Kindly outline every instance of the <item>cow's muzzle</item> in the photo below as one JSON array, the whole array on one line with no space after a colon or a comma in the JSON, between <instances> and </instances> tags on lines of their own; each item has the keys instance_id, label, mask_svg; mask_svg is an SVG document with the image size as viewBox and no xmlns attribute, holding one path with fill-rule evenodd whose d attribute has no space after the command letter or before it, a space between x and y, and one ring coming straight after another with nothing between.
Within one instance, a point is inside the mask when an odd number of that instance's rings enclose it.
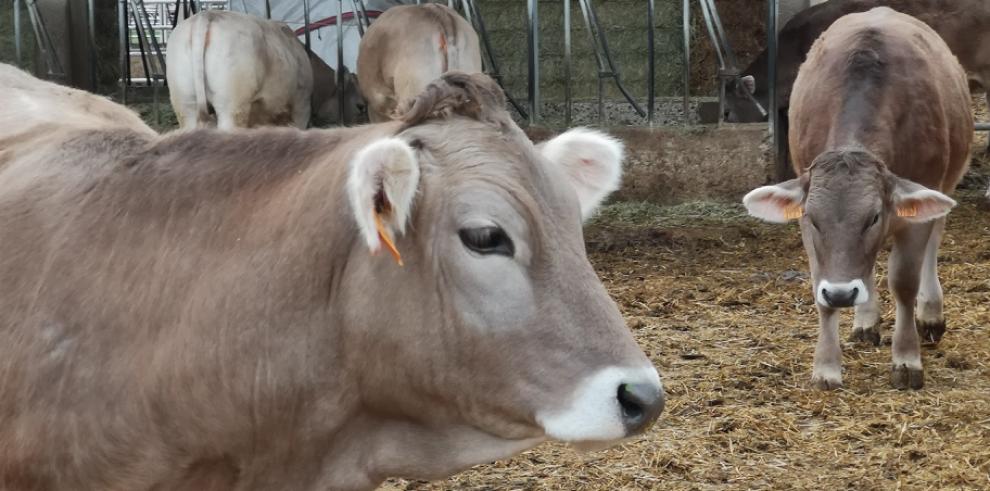
<instances>
[{"instance_id":1,"label":"cow's muzzle","mask_svg":"<svg viewBox=\"0 0 990 491\"><path fill-rule=\"evenodd\" d=\"M816 298L819 304L826 307L835 308L846 308L865 303L869 300L869 293L863 281L858 279L843 283L832 283L826 280L822 280L818 285L816 289Z\"/></svg>"}]
</instances>

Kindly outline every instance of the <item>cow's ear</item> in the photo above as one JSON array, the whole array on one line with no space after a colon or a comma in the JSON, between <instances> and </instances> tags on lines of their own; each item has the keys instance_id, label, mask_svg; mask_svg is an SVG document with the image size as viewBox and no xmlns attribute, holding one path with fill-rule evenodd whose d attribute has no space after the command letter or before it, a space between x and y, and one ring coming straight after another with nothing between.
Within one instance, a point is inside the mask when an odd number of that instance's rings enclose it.
<instances>
[{"instance_id":1,"label":"cow's ear","mask_svg":"<svg viewBox=\"0 0 990 491\"><path fill-rule=\"evenodd\" d=\"M755 79L752 75L748 75L740 78L740 86L746 90L750 95L755 94Z\"/></svg>"},{"instance_id":2,"label":"cow's ear","mask_svg":"<svg viewBox=\"0 0 990 491\"><path fill-rule=\"evenodd\" d=\"M803 214L803 202L805 194L804 185L799 177L779 184L765 186L755 189L747 194L743 199L743 203L750 215L763 220L776 223L784 223L793 219L800 218Z\"/></svg>"},{"instance_id":3,"label":"cow's ear","mask_svg":"<svg viewBox=\"0 0 990 491\"><path fill-rule=\"evenodd\" d=\"M945 216L957 204L954 200L940 192L926 187L909 180L894 176L890 176L893 181L892 202L897 215L907 221L915 223L922 223Z\"/></svg>"},{"instance_id":4,"label":"cow's ear","mask_svg":"<svg viewBox=\"0 0 990 491\"><path fill-rule=\"evenodd\" d=\"M583 128L575 128L539 145L540 153L549 160L561 166L578 195L583 219L591 216L603 200L620 186L621 180L624 149L622 142L603 133Z\"/></svg>"},{"instance_id":5,"label":"cow's ear","mask_svg":"<svg viewBox=\"0 0 990 491\"><path fill-rule=\"evenodd\" d=\"M373 253L377 253L383 245L388 248L400 265L401 259L392 241L394 236L403 234L410 215L413 200L418 186L420 173L419 166L415 153L410 145L398 138L386 138L375 141L359 151L350 163L347 190L350 204L364 242Z\"/></svg>"}]
</instances>

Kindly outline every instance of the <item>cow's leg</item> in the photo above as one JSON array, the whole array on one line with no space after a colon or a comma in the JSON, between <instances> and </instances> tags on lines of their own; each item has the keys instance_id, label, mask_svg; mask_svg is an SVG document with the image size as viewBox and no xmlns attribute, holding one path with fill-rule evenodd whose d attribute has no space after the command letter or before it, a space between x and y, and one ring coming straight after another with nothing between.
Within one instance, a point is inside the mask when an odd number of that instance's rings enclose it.
<instances>
[{"instance_id":1,"label":"cow's leg","mask_svg":"<svg viewBox=\"0 0 990 491\"><path fill-rule=\"evenodd\" d=\"M306 98L298 99L294 102L292 110L292 118L294 126L304 130L308 128L310 123L312 108L308 97L304 97Z\"/></svg>"},{"instance_id":2,"label":"cow's leg","mask_svg":"<svg viewBox=\"0 0 990 491\"><path fill-rule=\"evenodd\" d=\"M919 337L915 322L915 303L919 290L922 269L928 242L932 235L933 223L909 225L895 234L893 247L889 260L889 286L896 303L896 315L892 346L892 365L891 382L896 389L919 389L923 387L924 379Z\"/></svg>"},{"instance_id":3,"label":"cow's leg","mask_svg":"<svg viewBox=\"0 0 990 491\"><path fill-rule=\"evenodd\" d=\"M879 347L881 339L879 329L880 317L879 302L876 288L875 271L871 270L869 276L865 282L869 300L865 303L855 307L854 326L850 341L868 343Z\"/></svg>"},{"instance_id":4,"label":"cow's leg","mask_svg":"<svg viewBox=\"0 0 990 491\"><path fill-rule=\"evenodd\" d=\"M926 245L917 300L917 316L916 323L918 332L923 342L938 343L945 332L945 322L943 312L943 293L938 276L937 265L937 254L945 223L945 216L933 223L931 234Z\"/></svg>"},{"instance_id":5,"label":"cow's leg","mask_svg":"<svg viewBox=\"0 0 990 491\"><path fill-rule=\"evenodd\" d=\"M819 335L814 357L814 365L811 383L814 388L822 390L830 390L842 388L841 359L842 355L839 337L839 312L835 309L819 305L818 308L820 325L819 330ZM813 283L818 284L817 280Z\"/></svg>"},{"instance_id":6,"label":"cow's leg","mask_svg":"<svg viewBox=\"0 0 990 491\"><path fill-rule=\"evenodd\" d=\"M199 127L199 113L197 104L194 102L183 102L181 103L175 104L174 108L179 124L182 129Z\"/></svg>"}]
</instances>

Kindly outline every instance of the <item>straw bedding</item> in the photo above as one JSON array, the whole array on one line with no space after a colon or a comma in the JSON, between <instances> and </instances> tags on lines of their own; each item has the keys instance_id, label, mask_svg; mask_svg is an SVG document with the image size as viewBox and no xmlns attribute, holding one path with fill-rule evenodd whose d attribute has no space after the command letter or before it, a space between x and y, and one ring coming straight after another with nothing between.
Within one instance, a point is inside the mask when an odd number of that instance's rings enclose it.
<instances>
[{"instance_id":1,"label":"straw bedding","mask_svg":"<svg viewBox=\"0 0 990 491\"><path fill-rule=\"evenodd\" d=\"M661 370L669 400L660 422L646 436L606 451L582 454L562 445L545 445L510 460L481 466L436 484L390 480L386 490L545 490L876 489L990 489L990 216L982 196L986 180L968 178L965 189L956 194L961 204L951 215L939 258L949 332L938 346L924 347L926 387L918 392L897 392L888 385L893 305L885 286L886 252L877 266L883 301L883 346L876 348L844 343L844 390L826 393L808 388L817 327L815 310L807 279L807 265L796 225L774 226L745 217L738 205L689 204L671 209L632 204L612 204L586 230L590 258L642 347ZM851 330L851 313L843 318L843 340Z\"/></svg>"}]
</instances>

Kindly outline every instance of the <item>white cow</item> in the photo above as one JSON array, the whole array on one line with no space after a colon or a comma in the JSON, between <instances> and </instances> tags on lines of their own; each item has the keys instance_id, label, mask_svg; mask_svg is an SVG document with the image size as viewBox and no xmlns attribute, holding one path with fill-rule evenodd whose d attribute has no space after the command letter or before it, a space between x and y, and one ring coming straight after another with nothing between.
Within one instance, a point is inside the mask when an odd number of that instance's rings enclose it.
<instances>
[{"instance_id":1,"label":"white cow","mask_svg":"<svg viewBox=\"0 0 990 491\"><path fill-rule=\"evenodd\" d=\"M309 55L291 29L285 24L235 12L205 11L181 21L172 33L167 52L167 76L172 102L182 128L208 126L211 121L209 110L211 106L216 114L217 126L222 129L268 125L291 125L306 129L313 113L321 120L337 121L337 89L334 71L315 55ZM353 120L357 102L348 99L346 116ZM353 96L357 91L352 80L348 93Z\"/></svg>"}]
</instances>

